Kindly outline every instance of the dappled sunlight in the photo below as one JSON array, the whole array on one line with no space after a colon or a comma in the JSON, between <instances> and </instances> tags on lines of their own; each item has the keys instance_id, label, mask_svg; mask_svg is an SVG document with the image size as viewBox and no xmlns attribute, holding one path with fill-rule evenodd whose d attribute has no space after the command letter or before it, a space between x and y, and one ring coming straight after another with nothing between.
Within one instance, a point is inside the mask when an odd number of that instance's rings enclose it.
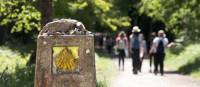
<instances>
[{"instance_id":1,"label":"dappled sunlight","mask_svg":"<svg viewBox=\"0 0 200 87\"><path fill-rule=\"evenodd\" d=\"M81 83L76 85L87 85L87 81L94 85L97 81L97 87L199 87L200 85L200 72L200 0L44 0L0 0L0 87L34 87L34 80L39 85L46 86L58 84L63 86L74 85L73 82ZM162 66L164 60L164 77L159 72L156 76L154 73L154 67L151 67L151 71L150 73L149 54L157 53L155 58L161 58L153 60L155 63ZM166 42L167 51L163 51L165 46L161 44L163 52L155 52L159 50L155 39L157 36ZM58 24L47 27L43 27L52 23L58 23L58 20L63 21L63 19L77 20L70 24L73 21L63 23L67 27L58 28L63 25ZM66 78L59 75L69 74L70 72L69 80L63 81L57 80L60 78ZM80 40L74 41L77 38L72 38L65 41L66 37L68 33L73 36L81 38ZM125 67L121 69L118 57L123 61L125 56ZM122 31L125 33L122 37L126 37L125 40L118 37L118 33ZM39 66L36 70L36 81L34 78L36 61ZM55 42L48 42L49 37L55 39ZM137 43L137 41L133 41L138 34L140 36ZM78 81L80 76L80 79L86 81L82 83ZM69 44L66 46L64 45L60 46L59 43ZM64 36L61 39L55 38L54 37ZM135 48L133 42L139 45ZM162 36L158 31L163 30ZM130 58L133 54L134 61ZM163 53L167 53L165 59ZM142 69L140 73L140 65L142 65ZM91 77L93 81L88 81ZM86 37L88 34L91 38ZM140 62L144 59L143 64ZM38 34L42 29L42 33ZM96 71L96 78L94 78L95 74ZM94 54L95 56L95 63L94 60ZM134 65L131 64L135 61Z\"/></svg>"}]
</instances>

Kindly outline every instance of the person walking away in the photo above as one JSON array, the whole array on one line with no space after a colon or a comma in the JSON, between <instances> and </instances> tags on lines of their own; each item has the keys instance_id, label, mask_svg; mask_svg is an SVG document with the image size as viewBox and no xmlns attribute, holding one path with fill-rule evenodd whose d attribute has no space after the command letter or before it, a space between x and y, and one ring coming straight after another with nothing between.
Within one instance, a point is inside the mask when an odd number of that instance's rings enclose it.
<instances>
[{"instance_id":1,"label":"person walking away","mask_svg":"<svg viewBox=\"0 0 200 87\"><path fill-rule=\"evenodd\" d=\"M153 48L151 53L150 51L153 45L153 41L156 36L156 34L157 33L153 32L151 34L150 40L150 44L149 57L149 62L150 70L148 71L152 72L151 69L154 56L155 52L155 49Z\"/></svg>"},{"instance_id":2,"label":"person walking away","mask_svg":"<svg viewBox=\"0 0 200 87\"><path fill-rule=\"evenodd\" d=\"M113 44L113 40L111 36L108 36L106 40L106 47L108 54L112 56L112 55L113 51L112 53Z\"/></svg>"},{"instance_id":3,"label":"person walking away","mask_svg":"<svg viewBox=\"0 0 200 87\"><path fill-rule=\"evenodd\" d=\"M139 54L140 56L140 46L141 40L140 42L139 36L140 30L138 26L134 26L132 30L132 33L129 38L130 38L130 51L132 59L133 73L133 74L137 74L139 69L139 65L140 59Z\"/></svg>"},{"instance_id":4,"label":"person walking away","mask_svg":"<svg viewBox=\"0 0 200 87\"><path fill-rule=\"evenodd\" d=\"M122 70L124 70L124 62L125 54L125 50L127 47L128 41L126 35L124 31L121 31L118 35L116 39L116 45L118 50L119 56L118 54L119 62L118 60L119 69L120 71L121 64L121 60L122 62Z\"/></svg>"},{"instance_id":5,"label":"person walking away","mask_svg":"<svg viewBox=\"0 0 200 87\"><path fill-rule=\"evenodd\" d=\"M154 72L156 76L158 72L158 66L160 66L160 72L163 77L164 73L164 66L165 52L165 48L167 47L168 41L168 40L165 36L165 34L163 30L159 30L158 33L158 35L155 39L154 37L153 43L152 50L155 49L156 49L154 61Z\"/></svg>"},{"instance_id":6,"label":"person walking away","mask_svg":"<svg viewBox=\"0 0 200 87\"><path fill-rule=\"evenodd\" d=\"M142 63L144 58L147 52L147 47L146 42L144 38L144 36L141 32L139 35L140 41L141 39L140 52L140 56L139 54L140 58L139 66L139 70L141 73Z\"/></svg>"}]
</instances>

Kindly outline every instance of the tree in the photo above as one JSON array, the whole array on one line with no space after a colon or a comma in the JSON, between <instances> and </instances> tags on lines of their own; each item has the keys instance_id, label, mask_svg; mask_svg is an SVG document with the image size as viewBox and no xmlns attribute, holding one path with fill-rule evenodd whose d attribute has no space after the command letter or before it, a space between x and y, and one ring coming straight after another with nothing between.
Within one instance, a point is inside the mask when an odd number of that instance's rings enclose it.
<instances>
[{"instance_id":1,"label":"tree","mask_svg":"<svg viewBox=\"0 0 200 87\"><path fill-rule=\"evenodd\" d=\"M15 0L17 1L13 0L1 0L0 3L0 26L5 26L10 25L11 27L10 31L11 33L18 32L23 32L28 33L35 29L38 30L40 26L39 20L40 22L40 16L41 16L39 11L37 11L37 9L31 4L33 3L27 0L19 0L21 1Z\"/></svg>"},{"instance_id":2,"label":"tree","mask_svg":"<svg viewBox=\"0 0 200 87\"><path fill-rule=\"evenodd\" d=\"M44 25L45 27L45 23L46 25L47 23L52 21L53 19L53 5L52 0L40 0L38 1L39 7L39 9L41 13L41 22L40 20L41 26L41 30ZM34 50L33 48L33 52L31 54L30 59L28 63L29 64L35 64L36 56L36 45Z\"/></svg>"},{"instance_id":3,"label":"tree","mask_svg":"<svg viewBox=\"0 0 200 87\"><path fill-rule=\"evenodd\" d=\"M41 26L42 24L41 28L41 30L43 26L49 22L53 21L53 1L51 0L38 0L39 8L39 9L41 13Z\"/></svg>"},{"instance_id":4,"label":"tree","mask_svg":"<svg viewBox=\"0 0 200 87\"><path fill-rule=\"evenodd\" d=\"M89 0L54 0L54 17L57 18L71 18L76 19L83 22L86 26L87 29L94 31L102 31L107 30L114 31L121 27L126 27L130 26L130 19L128 16L128 9L131 4L129 0Z\"/></svg>"},{"instance_id":5,"label":"tree","mask_svg":"<svg viewBox=\"0 0 200 87\"><path fill-rule=\"evenodd\" d=\"M186 39L195 41L200 40L200 34L199 36L200 31L199 26L200 28L200 22L199 24L200 18L200 11L199 13L200 5L199 7L200 1L198 0L160 0L150 0L152 1L146 0L141 0L140 4L140 13L143 14L143 13L148 15L150 17L154 18L154 20L159 20L165 23L166 27L167 30L172 32L176 34L178 36L182 36Z\"/></svg>"}]
</instances>

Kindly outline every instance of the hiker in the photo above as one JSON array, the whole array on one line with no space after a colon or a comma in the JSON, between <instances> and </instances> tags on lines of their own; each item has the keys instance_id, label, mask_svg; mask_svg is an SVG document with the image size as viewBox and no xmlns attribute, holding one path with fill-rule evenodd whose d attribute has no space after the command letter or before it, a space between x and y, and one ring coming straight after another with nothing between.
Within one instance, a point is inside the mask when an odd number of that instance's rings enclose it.
<instances>
[{"instance_id":1,"label":"hiker","mask_svg":"<svg viewBox=\"0 0 200 87\"><path fill-rule=\"evenodd\" d=\"M141 71L142 65L143 59L144 59L147 52L147 48L146 41L144 38L144 36L141 32L139 35L139 37L141 41L140 49L140 53L139 58L140 56L139 69L140 73Z\"/></svg>"},{"instance_id":2,"label":"hiker","mask_svg":"<svg viewBox=\"0 0 200 87\"><path fill-rule=\"evenodd\" d=\"M106 49L108 53L108 54L112 55L113 51L112 53L113 43L114 42L112 38L113 37L109 37L109 35L106 39Z\"/></svg>"},{"instance_id":3,"label":"hiker","mask_svg":"<svg viewBox=\"0 0 200 87\"><path fill-rule=\"evenodd\" d=\"M167 39L165 34L163 30L159 30L158 32L158 36L154 38L153 43L151 50L151 53L153 53L153 49L157 50L155 52L155 53L154 57L155 55L154 60L154 74L157 75L158 71L158 66L160 66L160 72L163 77L164 73L164 66L165 52L165 48L166 48L168 43L168 39Z\"/></svg>"},{"instance_id":4,"label":"hiker","mask_svg":"<svg viewBox=\"0 0 200 87\"><path fill-rule=\"evenodd\" d=\"M121 31L118 35L116 39L116 44L118 52L118 56L119 60L118 65L119 65L119 69L120 71L121 62L122 60L122 70L124 70L124 61L125 55L125 51L128 45L128 41L126 35L124 31Z\"/></svg>"},{"instance_id":5,"label":"hiker","mask_svg":"<svg viewBox=\"0 0 200 87\"><path fill-rule=\"evenodd\" d=\"M149 50L149 60L150 70L148 71L152 72L151 69L152 64L155 52L155 48L153 48L151 53ZM156 32L152 32L151 34L150 41L150 48L152 48L153 44L153 41L156 36ZM151 50L152 49L150 49L150 50Z\"/></svg>"},{"instance_id":6,"label":"hiker","mask_svg":"<svg viewBox=\"0 0 200 87\"><path fill-rule=\"evenodd\" d=\"M132 59L133 73L133 74L137 74L139 69L140 59L140 55L139 57L140 53L141 39L139 37L140 30L138 26L134 26L132 30L132 33L129 38L130 38L130 48L129 49L131 50L129 50L131 54Z\"/></svg>"}]
</instances>

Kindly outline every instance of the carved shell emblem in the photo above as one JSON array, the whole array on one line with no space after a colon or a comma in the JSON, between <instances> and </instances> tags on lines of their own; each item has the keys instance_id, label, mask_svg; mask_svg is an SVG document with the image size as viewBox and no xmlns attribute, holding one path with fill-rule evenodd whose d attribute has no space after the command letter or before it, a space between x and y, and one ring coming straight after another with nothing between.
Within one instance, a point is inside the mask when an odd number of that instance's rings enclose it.
<instances>
[{"instance_id":1,"label":"carved shell emblem","mask_svg":"<svg viewBox=\"0 0 200 87\"><path fill-rule=\"evenodd\" d=\"M76 47L59 47L55 48L60 50L59 51L57 50L58 51L56 56L55 54L55 65L57 69L57 71L71 72L75 70L76 70L76 69L78 65L79 60L78 59L78 48Z\"/></svg>"}]
</instances>

